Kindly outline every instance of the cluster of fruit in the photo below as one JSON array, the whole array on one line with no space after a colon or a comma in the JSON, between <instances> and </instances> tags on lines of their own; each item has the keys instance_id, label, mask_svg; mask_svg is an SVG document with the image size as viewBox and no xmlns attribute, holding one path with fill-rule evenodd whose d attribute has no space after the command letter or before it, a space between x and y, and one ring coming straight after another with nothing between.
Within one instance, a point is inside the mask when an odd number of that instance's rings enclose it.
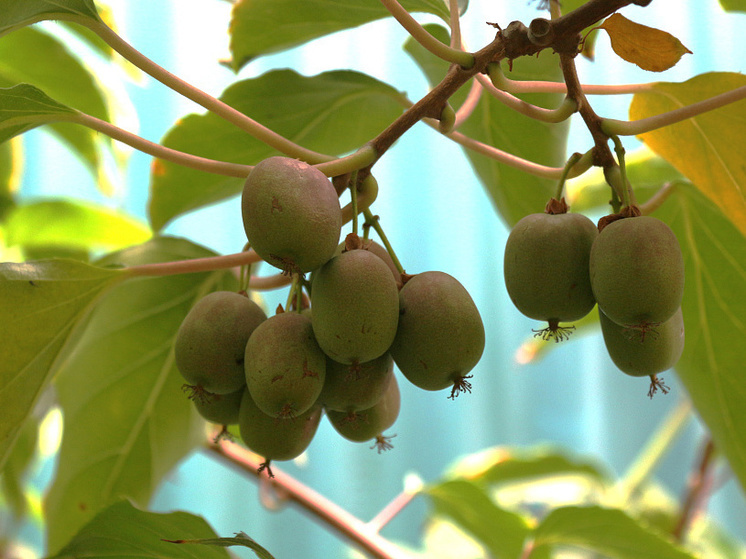
<instances>
[{"instance_id":1,"label":"cluster of fruit","mask_svg":"<svg viewBox=\"0 0 746 559\"><path fill-rule=\"evenodd\" d=\"M257 164L246 180L242 196L242 216L249 245L264 260L292 277L297 296L288 299L300 302L303 288L310 294L310 306L298 303L269 317L245 294L221 291L210 293L195 304L183 321L175 339L175 360L198 411L208 420L222 425L238 424L243 443L265 459L266 468L272 460L289 460L299 455L310 444L324 412L337 433L357 443L374 440L379 452L392 446L383 432L392 426L400 411L400 395L394 364L412 384L426 390L451 389L450 398L470 389L469 374L481 357L486 340L481 316L465 288L452 276L435 270L412 275L401 273L384 247L351 233L341 245L342 212L337 192L330 180L313 166L287 157L271 157Z\"/></svg>"},{"instance_id":2,"label":"cluster of fruit","mask_svg":"<svg viewBox=\"0 0 746 559\"><path fill-rule=\"evenodd\" d=\"M568 213L564 200L551 199L544 213L527 215L517 223L509 235L504 256L504 272L507 291L518 310L528 317L548 322L548 327L535 332L538 337L560 341L568 336L574 326L560 326L560 322L571 322L586 316L597 303L605 345L612 360L619 369L630 375L651 378L650 397L660 388L665 394L667 388L656 375L674 366L682 354L684 343L684 326L681 308L684 286L684 265L680 247L673 231L663 222L653 217L643 216L633 207L622 213L603 218L597 227L584 215Z\"/></svg>"}]
</instances>

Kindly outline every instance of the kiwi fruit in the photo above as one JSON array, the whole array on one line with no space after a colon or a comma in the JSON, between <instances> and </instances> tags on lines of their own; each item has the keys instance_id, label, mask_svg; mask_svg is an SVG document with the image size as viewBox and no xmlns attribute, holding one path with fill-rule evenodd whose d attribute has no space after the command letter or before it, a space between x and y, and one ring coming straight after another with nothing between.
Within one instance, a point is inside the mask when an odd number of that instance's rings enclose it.
<instances>
[{"instance_id":1,"label":"kiwi fruit","mask_svg":"<svg viewBox=\"0 0 746 559\"><path fill-rule=\"evenodd\" d=\"M326 356L321 350L314 336L311 320L307 315L296 312L283 312L272 316L254 330L245 347L245 381L254 402L265 414L276 417L291 417L302 414L316 402L324 384L326 369Z\"/></svg>"},{"instance_id":2,"label":"kiwi fruit","mask_svg":"<svg viewBox=\"0 0 746 559\"><path fill-rule=\"evenodd\" d=\"M322 350L332 359L342 364L363 363L378 358L388 350L396 333L399 306L397 285L389 267L376 255L365 249L346 250L331 259L313 274L311 289L312 322L314 334Z\"/></svg>"},{"instance_id":3,"label":"kiwi fruit","mask_svg":"<svg viewBox=\"0 0 746 559\"><path fill-rule=\"evenodd\" d=\"M207 421L220 425L233 425L238 424L240 404L246 387L244 386L236 392L225 394L206 394L201 398L194 398L193 402L198 413Z\"/></svg>"},{"instance_id":4,"label":"kiwi fruit","mask_svg":"<svg viewBox=\"0 0 746 559\"><path fill-rule=\"evenodd\" d=\"M381 398L394 374L394 364L391 355L387 352L372 361L358 364L341 364L327 357L326 377L323 388L319 397L319 402L323 404L327 410L346 411L356 411L372 407Z\"/></svg>"},{"instance_id":5,"label":"kiwi fruit","mask_svg":"<svg viewBox=\"0 0 746 559\"><path fill-rule=\"evenodd\" d=\"M266 159L257 164L249 174L243 188L241 203L244 228L250 245L261 258L288 274L309 272L324 264L333 254L338 243L342 224L342 213L336 191L330 180L319 170L303 161L281 156L275 156Z\"/></svg>"},{"instance_id":6,"label":"kiwi fruit","mask_svg":"<svg viewBox=\"0 0 746 559\"><path fill-rule=\"evenodd\" d=\"M604 227L593 244L590 255L589 268L592 288L599 307L608 318L619 325L645 330L667 321L680 308L684 289L684 265L682 253L675 234L665 223L651 216L639 216L615 220Z\"/></svg>"},{"instance_id":7,"label":"kiwi fruit","mask_svg":"<svg viewBox=\"0 0 746 559\"><path fill-rule=\"evenodd\" d=\"M327 416L334 429L343 437L354 442L364 442L376 438L393 425L399 415L400 407L400 391L395 375L390 381L385 392L376 404L364 410L346 412L342 411L327 410Z\"/></svg>"},{"instance_id":8,"label":"kiwi fruit","mask_svg":"<svg viewBox=\"0 0 746 559\"><path fill-rule=\"evenodd\" d=\"M427 390L434 391L452 387L451 397L455 397L461 390L469 391L471 387L468 374L480 360L485 346L485 332L480 314L473 300L460 282L448 274L440 271L428 271L411 276L399 292L399 319L395 338L390 350L392 357L404 376L417 387Z\"/></svg>"},{"instance_id":9,"label":"kiwi fruit","mask_svg":"<svg viewBox=\"0 0 746 559\"><path fill-rule=\"evenodd\" d=\"M266 320L266 314L258 305L246 296L238 293L226 291L217 291L209 294L199 300L190 310L182 322L177 332L174 344L174 355L176 366L188 384L197 393L227 394L238 391L245 385L244 362L246 344L254 329Z\"/></svg>"}]
</instances>

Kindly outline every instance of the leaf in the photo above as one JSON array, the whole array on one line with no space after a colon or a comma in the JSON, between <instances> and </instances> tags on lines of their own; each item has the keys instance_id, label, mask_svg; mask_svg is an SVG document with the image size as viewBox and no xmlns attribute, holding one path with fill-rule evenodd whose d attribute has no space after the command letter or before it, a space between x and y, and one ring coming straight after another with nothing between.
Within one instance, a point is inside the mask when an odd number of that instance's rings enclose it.
<instances>
[{"instance_id":1,"label":"leaf","mask_svg":"<svg viewBox=\"0 0 746 559\"><path fill-rule=\"evenodd\" d=\"M233 6L230 29L231 68L236 72L255 57L291 48L334 32L355 27L391 15L378 0L347 0L341 5L338 0L238 0ZM447 3L442 0L402 0L401 5L410 12L425 12L439 16L445 21L449 21Z\"/></svg>"},{"instance_id":2,"label":"leaf","mask_svg":"<svg viewBox=\"0 0 746 559\"><path fill-rule=\"evenodd\" d=\"M349 71L331 71L307 78L291 70L275 70L256 78L237 82L224 91L221 99L281 135L314 150L337 155L356 149L380 132L403 111L403 95L387 85L366 75ZM149 213L152 226L158 230L178 215L239 194L244 180L216 175L157 160L153 167ZM168 147L206 157L251 165L278 152L215 115L208 113L203 115L190 115L181 120L167 134L162 143Z\"/></svg>"},{"instance_id":3,"label":"leaf","mask_svg":"<svg viewBox=\"0 0 746 559\"><path fill-rule=\"evenodd\" d=\"M23 424L42 390L47 385L65 345L103 291L119 278L121 272L93 267L79 262L59 260L28 263L1 263L0 269L0 336L4 347L3 358L0 362L0 407L3 417L0 427L0 470L5 463Z\"/></svg>"},{"instance_id":4,"label":"leaf","mask_svg":"<svg viewBox=\"0 0 746 559\"><path fill-rule=\"evenodd\" d=\"M728 12L746 12L746 0L720 0L720 3L723 9Z\"/></svg>"},{"instance_id":5,"label":"leaf","mask_svg":"<svg viewBox=\"0 0 746 559\"><path fill-rule=\"evenodd\" d=\"M521 516L501 508L493 502L484 490L474 483L462 480L452 480L428 487L425 492L431 500L436 513L445 516L471 536L487 550L491 557L498 559L511 559L519 557L529 530L527 523Z\"/></svg>"},{"instance_id":6,"label":"leaf","mask_svg":"<svg viewBox=\"0 0 746 559\"><path fill-rule=\"evenodd\" d=\"M166 557L176 559L192 559L196 557L207 559L226 559L230 557L226 550L219 548L205 548L198 556L188 547L181 548L162 540L166 538L186 537L191 538L207 538L216 537L214 531L202 518L186 512L156 513L138 510L129 501L119 501L104 509L87 523L62 550L50 559L96 558L131 557L158 559Z\"/></svg>"},{"instance_id":7,"label":"leaf","mask_svg":"<svg viewBox=\"0 0 746 559\"><path fill-rule=\"evenodd\" d=\"M23 170L23 146L21 142L21 138L15 138L0 144L0 221L4 221L6 213L15 205L15 197L20 187Z\"/></svg>"},{"instance_id":8,"label":"leaf","mask_svg":"<svg viewBox=\"0 0 746 559\"><path fill-rule=\"evenodd\" d=\"M666 32L631 21L619 13L615 13L605 20L599 27L607 31L609 35L613 51L624 60L635 64L643 70L658 72L664 71L674 66L685 53L692 53L677 38Z\"/></svg>"},{"instance_id":9,"label":"leaf","mask_svg":"<svg viewBox=\"0 0 746 559\"><path fill-rule=\"evenodd\" d=\"M74 351L61 366L55 384L64 419L64 430L56 477L45 501L50 549L56 550L100 510L124 496L144 507L162 479L204 436L204 424L180 388L184 382L174 364L172 347L175 334L182 320L197 299L212 290L237 286L234 276L228 270L151 278L135 278L121 284L104 297L94 311ZM205 257L214 254L183 239L155 238L147 243L106 257L99 264L128 265Z\"/></svg>"},{"instance_id":10,"label":"leaf","mask_svg":"<svg viewBox=\"0 0 746 559\"><path fill-rule=\"evenodd\" d=\"M69 19L73 20L88 19L100 21L93 0L0 0L0 36L16 29L44 20Z\"/></svg>"},{"instance_id":11,"label":"leaf","mask_svg":"<svg viewBox=\"0 0 746 559\"><path fill-rule=\"evenodd\" d=\"M681 549L640 524L621 510L609 509L598 506L579 507L573 506L552 510L534 531L534 549L539 549L545 546L552 547L576 546L585 549L602 553L611 559L696 559L693 555Z\"/></svg>"},{"instance_id":12,"label":"leaf","mask_svg":"<svg viewBox=\"0 0 746 559\"><path fill-rule=\"evenodd\" d=\"M38 435L39 419L31 413L26 419L19 432L17 440L4 466L0 471L0 491L14 520L21 520L28 513L27 480L29 468L36 454Z\"/></svg>"},{"instance_id":13,"label":"leaf","mask_svg":"<svg viewBox=\"0 0 746 559\"><path fill-rule=\"evenodd\" d=\"M20 84L9 88L0 88L0 143L40 125L60 120L60 116L73 115L77 112L52 99L36 87L28 84Z\"/></svg>"},{"instance_id":14,"label":"leaf","mask_svg":"<svg viewBox=\"0 0 746 559\"><path fill-rule=\"evenodd\" d=\"M720 207L724 214L746 234L746 168L743 164L743 147L746 143L746 99L678 123L639 136L653 151L668 161ZM648 90L635 94L630 107L630 118L636 120L670 111L739 87L746 85L746 76L734 73L706 73L682 83L657 83Z\"/></svg>"},{"instance_id":15,"label":"leaf","mask_svg":"<svg viewBox=\"0 0 746 559\"><path fill-rule=\"evenodd\" d=\"M25 248L36 248L59 247L90 250L114 250L142 243L152 237L148 226L128 215L97 204L69 199L36 201L17 206L9 213L6 224L6 242L9 246L18 245Z\"/></svg>"},{"instance_id":16,"label":"leaf","mask_svg":"<svg viewBox=\"0 0 746 559\"><path fill-rule=\"evenodd\" d=\"M197 544L201 545L225 547L238 546L246 547L250 549L261 559L274 559L274 557L263 547L243 532L238 532L235 537L210 538L200 539L196 539L164 540L170 543L183 544Z\"/></svg>"},{"instance_id":17,"label":"leaf","mask_svg":"<svg viewBox=\"0 0 746 559\"><path fill-rule=\"evenodd\" d=\"M485 92L474 112L458 130L465 135L528 160L545 165L560 167L564 166L568 123L554 124L540 122L519 114ZM468 149L464 149L482 183L489 193L499 214L511 226L527 214L542 211L556 188L556 181L533 176ZM524 57L514 61L514 70L509 77L516 80L557 80L562 78L555 55L547 52L536 58ZM448 65L435 57L410 38L404 47L425 73L431 86L436 84L445 76ZM533 94L519 96L526 101L543 107L557 107L563 98L555 94ZM427 29L440 40L448 43L447 31L439 25L426 25ZM471 84L466 84L452 100L455 109Z\"/></svg>"},{"instance_id":18,"label":"leaf","mask_svg":"<svg viewBox=\"0 0 746 559\"><path fill-rule=\"evenodd\" d=\"M682 306L686 332L684 353L675 368L700 416L707 426L718 448L727 458L742 488L746 489L746 424L746 386L743 380L743 365L746 360L746 285L746 239L717 207L692 186L677 183L668 199L653 215L665 221L674 231L683 250L685 266L685 291Z\"/></svg>"}]
</instances>

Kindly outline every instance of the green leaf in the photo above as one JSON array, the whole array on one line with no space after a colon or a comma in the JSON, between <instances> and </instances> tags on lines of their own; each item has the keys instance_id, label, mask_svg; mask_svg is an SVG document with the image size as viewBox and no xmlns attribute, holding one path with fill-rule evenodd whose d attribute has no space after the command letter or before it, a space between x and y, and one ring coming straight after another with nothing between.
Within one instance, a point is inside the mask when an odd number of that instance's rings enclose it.
<instances>
[{"instance_id":1,"label":"green leaf","mask_svg":"<svg viewBox=\"0 0 746 559\"><path fill-rule=\"evenodd\" d=\"M40 21L61 19L78 20L92 19L100 22L93 0L0 0L0 36L14 30Z\"/></svg>"},{"instance_id":2,"label":"green leaf","mask_svg":"<svg viewBox=\"0 0 746 559\"><path fill-rule=\"evenodd\" d=\"M225 547L238 546L250 548L260 559L274 559L274 557L263 547L243 532L238 532L235 537L226 537L218 538L167 540L171 543L182 544L197 544L201 545Z\"/></svg>"},{"instance_id":3,"label":"green leaf","mask_svg":"<svg viewBox=\"0 0 746 559\"><path fill-rule=\"evenodd\" d=\"M0 407L3 411L3 420L0 424L0 469L5 463L23 424L42 390L47 384L68 341L102 292L120 277L120 272L93 267L79 262L59 260L28 263L1 263L0 269L0 336L4 346L3 358L0 362Z\"/></svg>"},{"instance_id":4,"label":"green leaf","mask_svg":"<svg viewBox=\"0 0 746 559\"><path fill-rule=\"evenodd\" d=\"M496 559L513 559L519 557L529 530L527 523L521 516L501 508L491 500L487 493L476 484L462 480L452 480L428 487L424 491L430 499L437 514L445 516L471 536L489 552L490 556Z\"/></svg>"},{"instance_id":5,"label":"green leaf","mask_svg":"<svg viewBox=\"0 0 746 559\"><path fill-rule=\"evenodd\" d=\"M474 139L536 163L557 167L564 167L568 123L555 124L543 123L522 115L507 107L485 92L473 113L462 125L458 131ZM528 213L541 212L556 189L556 181L536 177L465 148L466 154L480 179L492 198L497 212L511 226ZM524 57L514 61L513 71L507 74L512 80L548 80L557 81L561 76L555 55L545 52L537 58ZM431 85L437 84L446 74L447 64L437 59L417 43L410 39L404 47L425 73ZM533 94L520 97L527 102L545 107L557 107L562 100L562 96L554 94ZM448 43L447 31L440 26L430 25L426 28L442 41ZM466 88L462 88L453 100L455 109Z\"/></svg>"},{"instance_id":6,"label":"green leaf","mask_svg":"<svg viewBox=\"0 0 746 559\"><path fill-rule=\"evenodd\" d=\"M61 40L35 28L25 28L0 38L0 87L8 87L20 83L31 83L60 103L96 117L108 121L110 113L106 93L83 63L67 48ZM101 150L105 143L98 140L99 134L85 127L69 123L55 123L49 129L77 153L95 175L99 172L102 155Z\"/></svg>"},{"instance_id":7,"label":"green leaf","mask_svg":"<svg viewBox=\"0 0 746 559\"><path fill-rule=\"evenodd\" d=\"M378 0L346 0L342 5L336 0L238 0L233 7L230 29L231 68L236 72L255 57L291 48L334 32L359 26L391 15ZM436 15L448 22L447 2L440 0L401 0L402 6L410 12L424 12Z\"/></svg>"},{"instance_id":8,"label":"green leaf","mask_svg":"<svg viewBox=\"0 0 746 559\"><path fill-rule=\"evenodd\" d=\"M19 432L17 440L4 466L0 472L0 491L13 517L17 520L23 518L28 510L28 502L26 480L29 468L36 454L38 435L39 419L32 414L26 418Z\"/></svg>"},{"instance_id":9,"label":"green leaf","mask_svg":"<svg viewBox=\"0 0 746 559\"><path fill-rule=\"evenodd\" d=\"M289 69L269 72L257 78L238 82L225 90L221 99L281 135L316 151L337 155L356 149L380 132L403 111L403 96L391 87L366 75L350 71L331 71L307 78ZM238 194L243 186L243 180L190 169L158 159L153 167L149 212L152 225L157 230L178 215ZM252 165L277 152L215 115L208 113L203 115L188 115L168 132L162 143L168 147L210 158Z\"/></svg>"},{"instance_id":10,"label":"green leaf","mask_svg":"<svg viewBox=\"0 0 746 559\"><path fill-rule=\"evenodd\" d=\"M142 511L136 508L129 501L120 501L103 510L88 522L53 559L70 559L84 557L90 559L120 557L132 557L158 559L166 557L176 559L192 559L196 557L207 559L228 559L229 555L224 548L206 548L195 555L195 550L188 546L182 548L163 540L171 538L208 538L216 536L212 528L200 517L185 512L157 513Z\"/></svg>"},{"instance_id":11,"label":"green leaf","mask_svg":"<svg viewBox=\"0 0 746 559\"><path fill-rule=\"evenodd\" d=\"M104 297L94 311L73 352L60 368L55 385L65 421L57 474L45 502L51 549L56 550L100 510L124 496L145 507L163 477L204 438L204 424L181 389L184 382L174 364L172 346L177 329L194 302L211 290L236 287L235 277L228 270L151 278L135 278L121 284ZM206 257L214 254L183 239L155 238L147 243L106 257L99 264L130 265Z\"/></svg>"},{"instance_id":12,"label":"green leaf","mask_svg":"<svg viewBox=\"0 0 746 559\"><path fill-rule=\"evenodd\" d=\"M144 242L152 236L147 225L128 215L106 207L88 202L65 199L63 200L41 200L17 206L9 213L6 224L6 243L10 246L17 245L26 248L38 248L59 247L90 250L116 250Z\"/></svg>"},{"instance_id":13,"label":"green leaf","mask_svg":"<svg viewBox=\"0 0 746 559\"><path fill-rule=\"evenodd\" d=\"M75 115L76 111L52 99L39 89L29 84L21 84L8 88L0 88L0 142L4 142L12 137L23 133L40 125L57 121L62 116Z\"/></svg>"},{"instance_id":14,"label":"green leaf","mask_svg":"<svg viewBox=\"0 0 746 559\"><path fill-rule=\"evenodd\" d=\"M707 112L682 122L643 134L639 136L650 148L668 161L720 207L724 214L746 235L746 168L743 164L743 147L746 143L746 100L742 100L712 111ZM636 120L673 110L714 96L721 93L746 85L746 76L737 73L713 72L697 76L683 83L657 83L647 90L635 94L629 109L631 119Z\"/></svg>"},{"instance_id":15,"label":"green leaf","mask_svg":"<svg viewBox=\"0 0 746 559\"><path fill-rule=\"evenodd\" d=\"M746 0L720 0L720 3L723 9L728 12L746 12Z\"/></svg>"},{"instance_id":16,"label":"green leaf","mask_svg":"<svg viewBox=\"0 0 746 559\"><path fill-rule=\"evenodd\" d=\"M549 513L534 532L534 549L539 549L545 546L554 547L575 546L602 553L611 559L695 559L695 557L639 523L622 511L595 506L581 507L574 506L556 509Z\"/></svg>"},{"instance_id":17,"label":"green leaf","mask_svg":"<svg viewBox=\"0 0 746 559\"><path fill-rule=\"evenodd\" d=\"M4 221L7 212L14 206L16 193L20 187L23 168L23 146L20 137L0 144L0 221Z\"/></svg>"},{"instance_id":18,"label":"green leaf","mask_svg":"<svg viewBox=\"0 0 746 559\"><path fill-rule=\"evenodd\" d=\"M716 206L694 187L677 183L668 199L653 215L665 221L674 231L683 250L686 274L684 299L682 304L686 333L685 349L675 369L700 415L710 431L717 447L727 458L742 487L746 489L746 422L746 386L743 379L743 365L746 361L746 258L746 239Z\"/></svg>"}]
</instances>

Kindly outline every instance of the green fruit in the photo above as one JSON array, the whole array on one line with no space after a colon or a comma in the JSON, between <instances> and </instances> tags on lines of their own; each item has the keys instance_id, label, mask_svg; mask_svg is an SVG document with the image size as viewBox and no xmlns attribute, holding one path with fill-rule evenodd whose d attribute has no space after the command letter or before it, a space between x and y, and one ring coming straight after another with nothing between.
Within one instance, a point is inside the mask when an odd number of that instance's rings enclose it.
<instances>
[{"instance_id":1,"label":"green fruit","mask_svg":"<svg viewBox=\"0 0 746 559\"><path fill-rule=\"evenodd\" d=\"M244 364L244 352L247 341L256 327L266 320L266 315L260 307L246 296L234 292L216 291L205 296L194 305L182 322L176 336L174 347L174 356L177 367L187 382L197 390L217 394L227 394L237 391L245 385Z\"/></svg>"},{"instance_id":2,"label":"green fruit","mask_svg":"<svg viewBox=\"0 0 746 559\"><path fill-rule=\"evenodd\" d=\"M354 442L364 442L375 438L393 425L397 418L400 410L400 393L398 383L394 375L385 392L378 402L368 409L350 412L327 410L327 416L334 429L343 437Z\"/></svg>"},{"instance_id":3,"label":"green fruit","mask_svg":"<svg viewBox=\"0 0 746 559\"><path fill-rule=\"evenodd\" d=\"M681 250L674 233L664 222L649 216L640 216L620 219L605 226L594 243L591 252L589 265L591 284L599 307L608 318L620 325L642 328L654 326L669 319L681 305L684 287L684 265Z\"/></svg>"},{"instance_id":4,"label":"green fruit","mask_svg":"<svg viewBox=\"0 0 746 559\"><path fill-rule=\"evenodd\" d=\"M461 390L470 390L470 385L466 380L468 374L479 361L485 347L485 331L478 309L462 284L445 272L431 271L415 275L405 283L399 294L400 314L395 339L390 351L396 364L407 379L415 385L426 390L440 390L450 386L453 398Z\"/></svg>"},{"instance_id":5,"label":"green fruit","mask_svg":"<svg viewBox=\"0 0 746 559\"><path fill-rule=\"evenodd\" d=\"M603 312L599 311L600 322L606 347L613 362L623 372L632 376L651 376L672 368L678 361L683 351L685 338L684 321L680 307L671 318L650 330L644 331L624 327L610 320Z\"/></svg>"},{"instance_id":6,"label":"green fruit","mask_svg":"<svg viewBox=\"0 0 746 559\"><path fill-rule=\"evenodd\" d=\"M356 411L369 408L379 401L386 389L394 374L394 364L391 356L388 352L370 362L349 365L339 363L327 358L327 365L325 382L319 400L327 410L346 411Z\"/></svg>"},{"instance_id":7,"label":"green fruit","mask_svg":"<svg viewBox=\"0 0 746 559\"><path fill-rule=\"evenodd\" d=\"M304 273L314 270L326 262L332 255L338 243L342 222L342 213L336 191L325 175L312 166L299 160L278 156L263 160L257 164L246 179L242 195L242 211L244 227L250 245L262 259L288 273Z\"/></svg>"},{"instance_id":8,"label":"green fruit","mask_svg":"<svg viewBox=\"0 0 746 559\"><path fill-rule=\"evenodd\" d=\"M395 336L398 319L398 292L395 280L388 266L377 256L368 250L357 249L344 252L333 258L314 273L311 291L312 322L317 341L324 352L332 359L343 364L362 363L378 358L388 350Z\"/></svg>"},{"instance_id":9,"label":"green fruit","mask_svg":"<svg viewBox=\"0 0 746 559\"><path fill-rule=\"evenodd\" d=\"M263 457L268 462L272 460L280 461L293 459L300 455L309 445L315 434L322 414L322 406L315 406L294 418L280 419L267 415L258 408L247 389L242 398L239 415L239 430L242 440L249 449Z\"/></svg>"},{"instance_id":10,"label":"green fruit","mask_svg":"<svg viewBox=\"0 0 746 559\"><path fill-rule=\"evenodd\" d=\"M522 218L513 228L506 243L504 258L504 275L507 291L516 308L524 315L537 320L548 321L550 325L577 320L588 314L596 304L591 287L589 272L589 262L591 247L599 232L592 221L581 214L563 213L559 214L537 213Z\"/></svg>"},{"instance_id":11,"label":"green fruit","mask_svg":"<svg viewBox=\"0 0 746 559\"><path fill-rule=\"evenodd\" d=\"M228 394L205 394L201 397L193 398L194 405L200 415L207 421L221 425L234 425L238 423L240 404L246 387L244 386L236 392Z\"/></svg>"},{"instance_id":12,"label":"green fruit","mask_svg":"<svg viewBox=\"0 0 746 559\"><path fill-rule=\"evenodd\" d=\"M295 312L285 312L272 316L256 328L245 347L245 381L256 405L266 414L279 418L291 417L302 414L316 402L324 384L326 365L326 356L321 350L315 339L310 318L306 315Z\"/></svg>"}]
</instances>

